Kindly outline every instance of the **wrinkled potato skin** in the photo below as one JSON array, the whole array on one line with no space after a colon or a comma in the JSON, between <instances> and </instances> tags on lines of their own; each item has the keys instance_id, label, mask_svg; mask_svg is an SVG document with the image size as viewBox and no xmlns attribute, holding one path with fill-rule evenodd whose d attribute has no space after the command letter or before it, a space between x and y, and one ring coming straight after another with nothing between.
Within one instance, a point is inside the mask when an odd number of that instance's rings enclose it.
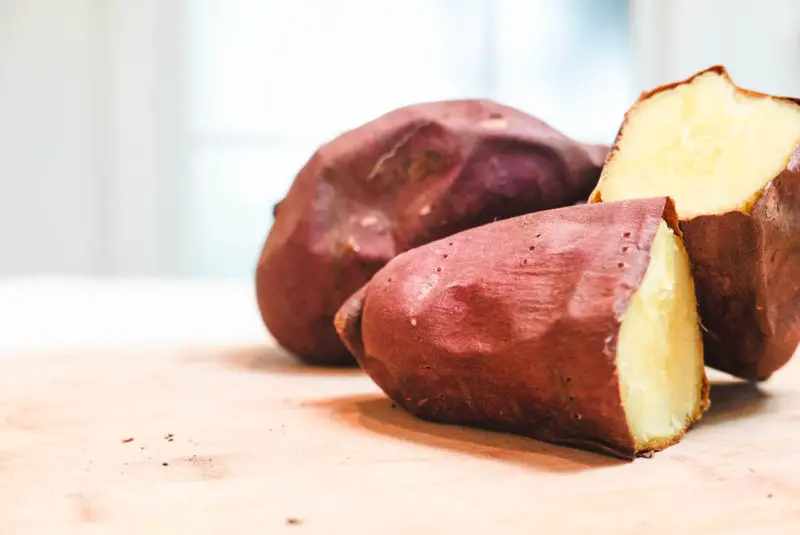
<instances>
[{"instance_id":1,"label":"wrinkled potato skin","mask_svg":"<svg viewBox=\"0 0 800 535\"><path fill-rule=\"evenodd\" d=\"M397 110L344 134L319 149L297 176L287 195L275 209L275 220L257 265L256 286L259 307L265 324L278 343L308 363L324 365L355 365L354 360L336 334L332 321L340 305L390 259L401 252L442 237L498 219L573 204L589 194L596 182L609 147L586 145L571 140L535 118L514 109L491 102L472 100L423 104Z\"/></svg>"},{"instance_id":2,"label":"wrinkled potato skin","mask_svg":"<svg viewBox=\"0 0 800 535\"><path fill-rule=\"evenodd\" d=\"M722 214L700 216L680 222L686 247L691 260L700 316L703 324L704 358L708 366L747 380L764 381L790 360L800 344L800 146L785 169L767 185L748 214L736 211ZM672 83L642 94L638 102L685 83L707 72L715 72L731 80L726 70L720 66L713 66L681 82ZM602 201L599 191L594 190L588 200L592 203ZM737 87L740 92L759 97L767 95ZM608 159L613 159L617 150L616 141ZM618 140L628 119L627 115L616 139ZM778 97L799 104L800 100Z\"/></svg>"},{"instance_id":3,"label":"wrinkled potato skin","mask_svg":"<svg viewBox=\"0 0 800 535\"><path fill-rule=\"evenodd\" d=\"M364 370L389 397L412 414L428 420L500 430L631 458L637 453L623 411L616 366L616 347L620 321L649 264L651 246L662 217L679 233L671 200L663 198L576 206L527 215L472 229L409 251L393 259L343 305L334 324Z\"/></svg>"}]
</instances>

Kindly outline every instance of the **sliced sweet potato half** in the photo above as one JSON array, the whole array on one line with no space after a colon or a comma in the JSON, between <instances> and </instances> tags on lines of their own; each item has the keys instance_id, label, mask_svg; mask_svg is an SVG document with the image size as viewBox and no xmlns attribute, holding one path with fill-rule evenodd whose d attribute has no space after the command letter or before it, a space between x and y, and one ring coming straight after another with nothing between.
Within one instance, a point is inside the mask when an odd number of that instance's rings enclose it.
<instances>
[{"instance_id":1,"label":"sliced sweet potato half","mask_svg":"<svg viewBox=\"0 0 800 535\"><path fill-rule=\"evenodd\" d=\"M704 333L705 359L709 366L749 380L765 380L791 358L800 342L800 137L800 101L745 90L735 85L724 68L716 65L685 80L644 93L629 111L589 202L611 201L659 195L670 196L674 201L692 264Z\"/></svg>"},{"instance_id":2,"label":"sliced sweet potato half","mask_svg":"<svg viewBox=\"0 0 800 535\"><path fill-rule=\"evenodd\" d=\"M413 249L393 259L343 305L334 321L338 332L365 371L395 402L416 416L439 422L484 427L610 453L625 458L648 454L677 442L708 406L708 392L692 274L671 201L664 198L572 206L500 221Z\"/></svg>"}]
</instances>

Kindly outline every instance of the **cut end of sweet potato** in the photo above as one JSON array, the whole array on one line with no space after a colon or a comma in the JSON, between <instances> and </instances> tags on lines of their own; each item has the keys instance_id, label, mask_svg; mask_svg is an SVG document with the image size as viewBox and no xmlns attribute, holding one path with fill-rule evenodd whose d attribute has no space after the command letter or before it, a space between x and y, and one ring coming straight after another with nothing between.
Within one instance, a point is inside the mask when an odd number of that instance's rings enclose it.
<instances>
[{"instance_id":1,"label":"cut end of sweet potato","mask_svg":"<svg viewBox=\"0 0 800 535\"><path fill-rule=\"evenodd\" d=\"M636 452L660 450L678 441L690 425L699 418L708 405L708 391L703 360L703 348L689 259L681 239L662 220L652 246L650 262L643 280L622 317L617 348L617 363L622 403Z\"/></svg>"},{"instance_id":2,"label":"cut end of sweet potato","mask_svg":"<svg viewBox=\"0 0 800 535\"><path fill-rule=\"evenodd\" d=\"M800 105L790 100L760 94L737 88L722 68L712 68L686 81L642 97L629 111L617 141L616 148L603 170L592 199L608 201L665 195L674 199L680 219L690 219L696 216L737 211L748 213L766 185L785 168L800 140Z\"/></svg>"}]
</instances>

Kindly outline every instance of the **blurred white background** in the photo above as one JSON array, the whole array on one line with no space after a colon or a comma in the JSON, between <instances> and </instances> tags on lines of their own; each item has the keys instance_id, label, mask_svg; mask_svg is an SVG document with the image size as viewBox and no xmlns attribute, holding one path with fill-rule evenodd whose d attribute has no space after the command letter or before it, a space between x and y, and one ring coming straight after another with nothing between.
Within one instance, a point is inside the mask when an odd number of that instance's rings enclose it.
<instances>
[{"instance_id":1,"label":"blurred white background","mask_svg":"<svg viewBox=\"0 0 800 535\"><path fill-rule=\"evenodd\" d=\"M800 95L800 1L791 0L408 0L401 2L376 0L0 0L0 275L42 273L249 278L271 221L272 205L284 195L295 174L318 145L344 131L396 107L418 101L465 97L489 97L537 115L571 136L587 141L610 142L625 111L641 90L684 77L712 64L725 63L739 85L779 94Z\"/></svg>"}]
</instances>

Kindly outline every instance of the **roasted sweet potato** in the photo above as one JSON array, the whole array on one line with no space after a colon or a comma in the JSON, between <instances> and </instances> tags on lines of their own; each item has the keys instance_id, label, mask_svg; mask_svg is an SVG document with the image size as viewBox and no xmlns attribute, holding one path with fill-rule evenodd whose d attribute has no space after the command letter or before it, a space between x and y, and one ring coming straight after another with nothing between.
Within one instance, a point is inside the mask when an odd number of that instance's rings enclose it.
<instances>
[{"instance_id":1,"label":"roasted sweet potato","mask_svg":"<svg viewBox=\"0 0 800 535\"><path fill-rule=\"evenodd\" d=\"M594 202L667 195L674 200L694 272L701 319L704 327L705 359L709 366L749 380L765 380L791 358L800 341L800 149L800 100L774 97L736 87L723 67L715 66L686 80L644 93L628 112L612 152L590 201Z\"/></svg>"},{"instance_id":2,"label":"roasted sweet potato","mask_svg":"<svg viewBox=\"0 0 800 535\"><path fill-rule=\"evenodd\" d=\"M399 109L347 133L320 148L298 174L285 199L275 209L276 218L265 243L257 269L256 281L258 302L266 326L280 344L309 363L332 365L356 364L333 330L332 318L341 304L391 258L403 251L441 237L497 219L572 204L589 195L596 182L609 147L586 145L573 141L532 116L492 102L471 100L422 104Z\"/></svg>"},{"instance_id":3,"label":"roasted sweet potato","mask_svg":"<svg viewBox=\"0 0 800 535\"><path fill-rule=\"evenodd\" d=\"M419 417L445 423L470 425L513 432L549 441L603 451L628 459L675 444L708 406L708 388L703 364L702 343L690 266L670 199L662 198L574 206L526 215L472 229L403 253L391 261L343 305L335 319L337 330L366 372L397 404Z\"/></svg>"}]
</instances>

